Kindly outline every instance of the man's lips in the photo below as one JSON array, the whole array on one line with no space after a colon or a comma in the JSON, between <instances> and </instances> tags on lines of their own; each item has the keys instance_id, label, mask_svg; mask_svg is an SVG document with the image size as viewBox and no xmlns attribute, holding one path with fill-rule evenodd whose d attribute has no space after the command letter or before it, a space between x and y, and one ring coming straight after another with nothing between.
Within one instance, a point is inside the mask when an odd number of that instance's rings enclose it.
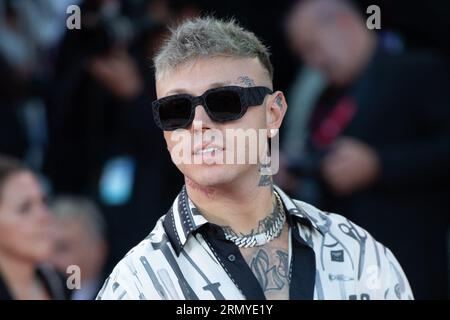
<instances>
[{"instance_id":1,"label":"man's lips","mask_svg":"<svg viewBox=\"0 0 450 320\"><path fill-rule=\"evenodd\" d=\"M193 155L202 155L214 153L225 150L224 149L224 148L220 146L211 144L204 144L204 145L194 148Z\"/></svg>"}]
</instances>

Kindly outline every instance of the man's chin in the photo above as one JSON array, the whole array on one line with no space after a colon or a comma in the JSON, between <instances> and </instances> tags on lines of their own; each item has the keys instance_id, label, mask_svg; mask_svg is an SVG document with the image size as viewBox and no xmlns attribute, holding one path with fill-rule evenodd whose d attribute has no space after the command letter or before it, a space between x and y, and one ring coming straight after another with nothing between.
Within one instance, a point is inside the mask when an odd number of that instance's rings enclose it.
<instances>
[{"instance_id":1,"label":"man's chin","mask_svg":"<svg viewBox=\"0 0 450 320\"><path fill-rule=\"evenodd\" d=\"M220 187L232 183L233 179L231 177L217 176L201 176L203 177L196 178L195 181L198 185L205 187L211 188Z\"/></svg>"},{"instance_id":2,"label":"man's chin","mask_svg":"<svg viewBox=\"0 0 450 320\"><path fill-rule=\"evenodd\" d=\"M192 177L189 179L195 182L195 183L204 187L217 187L228 184L235 180L238 175L225 165L208 165L204 164L199 168L198 172L193 172L187 176Z\"/></svg>"}]
</instances>

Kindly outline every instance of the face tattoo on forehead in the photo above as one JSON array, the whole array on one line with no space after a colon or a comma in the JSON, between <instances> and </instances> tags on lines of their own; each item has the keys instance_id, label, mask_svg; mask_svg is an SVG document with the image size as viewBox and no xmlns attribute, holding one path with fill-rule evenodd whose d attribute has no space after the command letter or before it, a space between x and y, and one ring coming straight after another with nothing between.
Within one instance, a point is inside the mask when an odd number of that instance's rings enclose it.
<instances>
[{"instance_id":1,"label":"face tattoo on forehead","mask_svg":"<svg viewBox=\"0 0 450 320\"><path fill-rule=\"evenodd\" d=\"M243 84L248 87L256 86L255 85L255 81L249 77L247 76L242 76L238 77L238 80Z\"/></svg>"}]
</instances>

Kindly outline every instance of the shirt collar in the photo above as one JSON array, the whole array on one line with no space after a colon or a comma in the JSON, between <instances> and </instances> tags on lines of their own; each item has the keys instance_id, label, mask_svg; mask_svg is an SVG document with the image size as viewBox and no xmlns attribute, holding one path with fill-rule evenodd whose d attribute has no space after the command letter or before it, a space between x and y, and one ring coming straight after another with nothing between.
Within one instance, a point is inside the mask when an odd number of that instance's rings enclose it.
<instances>
[{"instance_id":1,"label":"shirt collar","mask_svg":"<svg viewBox=\"0 0 450 320\"><path fill-rule=\"evenodd\" d=\"M189 198L185 186L182 189L176 198L172 206L164 218L163 225L166 233L177 255L178 256L189 238L193 233L208 222L204 216L200 212ZM311 218L305 210L299 206L283 191L279 187L275 185L273 186L279 195L288 213L292 216L297 217L300 222L308 226L312 226L320 232L315 220Z\"/></svg>"}]
</instances>

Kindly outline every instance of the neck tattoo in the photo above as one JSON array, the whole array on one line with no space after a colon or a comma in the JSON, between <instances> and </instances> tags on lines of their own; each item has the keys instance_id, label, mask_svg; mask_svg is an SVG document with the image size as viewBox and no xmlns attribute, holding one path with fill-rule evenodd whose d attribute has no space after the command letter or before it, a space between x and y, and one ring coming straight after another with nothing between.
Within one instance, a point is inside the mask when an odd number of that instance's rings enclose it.
<instances>
[{"instance_id":1,"label":"neck tattoo","mask_svg":"<svg viewBox=\"0 0 450 320\"><path fill-rule=\"evenodd\" d=\"M240 248L247 248L264 245L270 241L280 236L283 229L286 218L282 202L278 194L274 191L276 202L273 213L259 222L258 227L254 229L248 234L238 234L231 229L231 227L223 227L225 238L235 243Z\"/></svg>"}]
</instances>

